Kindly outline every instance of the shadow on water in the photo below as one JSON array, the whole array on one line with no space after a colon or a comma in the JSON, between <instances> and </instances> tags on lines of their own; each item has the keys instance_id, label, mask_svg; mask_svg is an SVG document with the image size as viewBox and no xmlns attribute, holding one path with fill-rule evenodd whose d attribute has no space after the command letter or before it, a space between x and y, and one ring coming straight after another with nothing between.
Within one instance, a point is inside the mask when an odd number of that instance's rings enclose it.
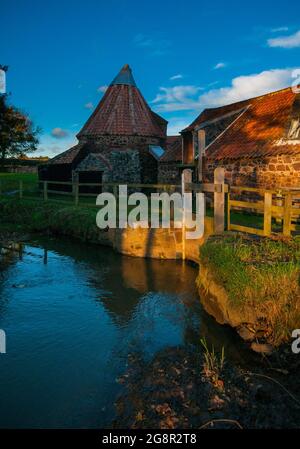
<instances>
[{"instance_id":1,"label":"shadow on water","mask_svg":"<svg viewBox=\"0 0 300 449\"><path fill-rule=\"evenodd\" d=\"M114 402L124 388L115 381L126 370L128 357L132 353L138 352L148 361L159 351L167 347L181 345L190 346L196 351L200 351L200 338L205 336L209 344L214 344L218 351L224 344L226 357L240 363L249 363L249 354L231 330L218 325L201 307L195 284L198 269L183 262L132 258L115 254L110 248L75 243L66 239L40 238L25 245L22 261L17 255L4 256L0 261L0 327L7 332L7 354L0 357L0 427L102 427L110 423L114 416Z\"/></svg>"}]
</instances>

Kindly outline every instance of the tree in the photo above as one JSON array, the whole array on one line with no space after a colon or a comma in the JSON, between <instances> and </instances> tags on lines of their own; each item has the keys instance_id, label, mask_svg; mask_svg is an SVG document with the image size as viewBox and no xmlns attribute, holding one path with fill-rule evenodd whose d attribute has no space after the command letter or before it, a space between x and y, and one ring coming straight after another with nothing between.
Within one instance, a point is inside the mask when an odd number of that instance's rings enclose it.
<instances>
[{"instance_id":1,"label":"tree","mask_svg":"<svg viewBox=\"0 0 300 449\"><path fill-rule=\"evenodd\" d=\"M37 136L40 131L40 129L34 126L27 116L13 106L7 104L7 95L0 95L0 163L3 163L6 158L11 157L18 157L29 152L34 152L37 148L38 141Z\"/></svg>"}]
</instances>

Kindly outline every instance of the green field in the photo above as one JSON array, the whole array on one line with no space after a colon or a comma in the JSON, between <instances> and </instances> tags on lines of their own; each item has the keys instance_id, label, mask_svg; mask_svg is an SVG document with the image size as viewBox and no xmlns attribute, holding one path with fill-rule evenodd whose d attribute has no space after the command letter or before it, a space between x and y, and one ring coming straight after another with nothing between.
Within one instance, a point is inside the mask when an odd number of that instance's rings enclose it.
<instances>
[{"instance_id":1,"label":"green field","mask_svg":"<svg viewBox=\"0 0 300 449\"><path fill-rule=\"evenodd\" d=\"M20 187L20 181L22 181L24 191L37 191L37 182L38 178L37 174L31 173L0 173L0 189L1 193L6 193L18 191Z\"/></svg>"}]
</instances>

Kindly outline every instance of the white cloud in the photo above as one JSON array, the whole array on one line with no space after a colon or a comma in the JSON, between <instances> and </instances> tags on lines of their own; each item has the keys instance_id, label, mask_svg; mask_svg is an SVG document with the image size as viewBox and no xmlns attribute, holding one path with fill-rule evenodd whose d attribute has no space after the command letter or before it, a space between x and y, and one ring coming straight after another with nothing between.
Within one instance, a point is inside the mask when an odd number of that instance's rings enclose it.
<instances>
[{"instance_id":1,"label":"white cloud","mask_svg":"<svg viewBox=\"0 0 300 449\"><path fill-rule=\"evenodd\" d=\"M68 131L68 136L62 140L58 140L57 138L53 137L51 133L49 134L44 134L40 137L40 141L37 152L34 154L52 157L65 151L76 144L77 142L76 136L77 132L72 131L72 132Z\"/></svg>"},{"instance_id":2,"label":"white cloud","mask_svg":"<svg viewBox=\"0 0 300 449\"><path fill-rule=\"evenodd\" d=\"M91 109L90 110L94 108L94 106L92 102L89 102L87 103L83 106L87 109Z\"/></svg>"},{"instance_id":3,"label":"white cloud","mask_svg":"<svg viewBox=\"0 0 300 449\"><path fill-rule=\"evenodd\" d=\"M285 69L279 69L267 70L260 73L237 77L232 80L230 86L212 89L210 89L204 93L201 93L202 87L183 85L170 88L160 87L159 92L153 102L155 108L158 112L187 111L199 111L204 108L221 106L261 95L287 87L293 84L295 69L287 68Z\"/></svg>"},{"instance_id":4,"label":"white cloud","mask_svg":"<svg viewBox=\"0 0 300 449\"><path fill-rule=\"evenodd\" d=\"M59 127L57 127L52 129L51 134L53 137L59 139L67 137L69 133L68 132L68 131L63 129Z\"/></svg>"},{"instance_id":5,"label":"white cloud","mask_svg":"<svg viewBox=\"0 0 300 449\"><path fill-rule=\"evenodd\" d=\"M267 41L269 47L291 48L293 48L300 47L300 29L299 31L291 35L287 36L280 36L276 38L272 38Z\"/></svg>"},{"instance_id":6,"label":"white cloud","mask_svg":"<svg viewBox=\"0 0 300 449\"><path fill-rule=\"evenodd\" d=\"M184 78L183 77L183 75L181 74L177 74L172 76L171 75L170 80L175 80Z\"/></svg>"},{"instance_id":7,"label":"white cloud","mask_svg":"<svg viewBox=\"0 0 300 449\"><path fill-rule=\"evenodd\" d=\"M274 69L272 70L264 71L260 73L244 76L240 76L233 79L230 86L217 89L213 89L202 95L199 99L200 105L212 107L228 104L260 95L287 87L293 83L292 75L293 69Z\"/></svg>"},{"instance_id":8,"label":"white cloud","mask_svg":"<svg viewBox=\"0 0 300 449\"><path fill-rule=\"evenodd\" d=\"M286 26L281 26L283 27L279 27L271 29L271 32L275 33L280 32L284 32L289 30L290 29Z\"/></svg>"},{"instance_id":9,"label":"white cloud","mask_svg":"<svg viewBox=\"0 0 300 449\"><path fill-rule=\"evenodd\" d=\"M104 85L100 86L97 90L97 92L101 93L105 93L108 88L108 87L107 85Z\"/></svg>"},{"instance_id":10,"label":"white cloud","mask_svg":"<svg viewBox=\"0 0 300 449\"><path fill-rule=\"evenodd\" d=\"M191 110L195 109L195 97L200 90L203 90L203 88L197 86L191 85L180 85L172 87L160 87L159 92L156 96L152 103L157 105L157 111L166 111Z\"/></svg>"},{"instance_id":11,"label":"white cloud","mask_svg":"<svg viewBox=\"0 0 300 449\"><path fill-rule=\"evenodd\" d=\"M214 69L220 69L226 67L226 63L222 62L220 62L216 64L213 68Z\"/></svg>"}]
</instances>

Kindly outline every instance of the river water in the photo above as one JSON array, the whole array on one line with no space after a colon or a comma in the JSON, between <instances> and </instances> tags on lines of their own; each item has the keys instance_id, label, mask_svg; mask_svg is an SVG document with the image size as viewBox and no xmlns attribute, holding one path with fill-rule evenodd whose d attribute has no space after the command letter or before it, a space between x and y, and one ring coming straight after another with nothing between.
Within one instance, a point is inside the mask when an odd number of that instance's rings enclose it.
<instances>
[{"instance_id":1,"label":"river water","mask_svg":"<svg viewBox=\"0 0 300 449\"><path fill-rule=\"evenodd\" d=\"M160 350L169 346L192 345L199 351L200 336L204 336L217 347L225 346L225 353L236 358L243 358L233 335L229 330L217 325L202 309L195 284L198 269L180 261L163 261L125 257L114 253L110 248L47 238L29 242L24 248L23 254L11 253L0 256L0 328L6 332L7 354L0 354L0 427L35 428L96 428L108 426L114 417L114 402L124 387L115 380L125 372L129 354L138 353L147 361Z\"/></svg>"}]
</instances>

